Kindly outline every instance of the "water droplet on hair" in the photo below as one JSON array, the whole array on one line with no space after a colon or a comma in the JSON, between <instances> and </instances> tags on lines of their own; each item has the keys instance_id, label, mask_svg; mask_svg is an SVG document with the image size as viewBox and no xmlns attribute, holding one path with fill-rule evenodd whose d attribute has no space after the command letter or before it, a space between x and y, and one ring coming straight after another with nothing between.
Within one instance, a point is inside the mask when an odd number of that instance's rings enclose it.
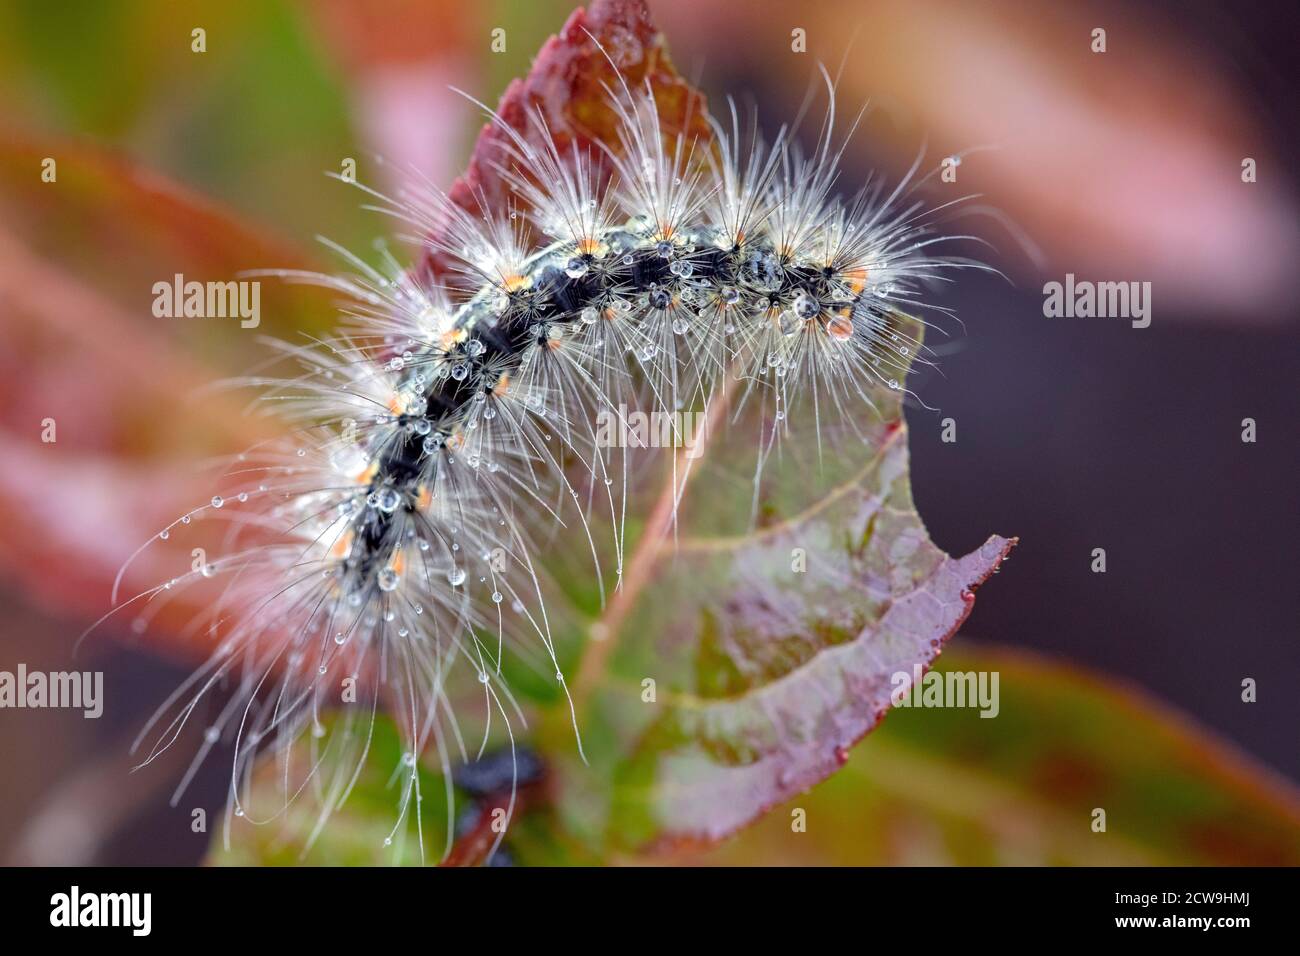
<instances>
[{"instance_id":1,"label":"water droplet on hair","mask_svg":"<svg viewBox=\"0 0 1300 956\"><path fill-rule=\"evenodd\" d=\"M805 320L810 319L816 316L820 313L821 309L820 303L812 296L805 292L801 292L794 301L793 306L793 310L798 317Z\"/></svg>"}]
</instances>

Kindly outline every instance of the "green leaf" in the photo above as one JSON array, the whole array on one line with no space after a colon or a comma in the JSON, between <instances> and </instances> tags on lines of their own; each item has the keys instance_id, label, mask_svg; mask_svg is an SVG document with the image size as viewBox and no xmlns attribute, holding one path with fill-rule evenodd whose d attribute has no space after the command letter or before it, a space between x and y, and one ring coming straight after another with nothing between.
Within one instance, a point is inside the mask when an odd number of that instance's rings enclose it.
<instances>
[{"instance_id":1,"label":"green leaf","mask_svg":"<svg viewBox=\"0 0 1300 956\"><path fill-rule=\"evenodd\" d=\"M407 773L396 772L405 766L400 738L391 720L376 719L364 763L329 752L317 753L308 739L299 739L289 751L293 767L317 767L306 792L285 794L281 763L266 760L259 767L244 818L229 817L230 841L221 827L215 827L208 863L219 865L317 865L332 866L411 865L438 861L427 856L446 839L448 806L442 779L419 766L408 771L417 774L420 799L403 799ZM338 772L348 779L355 768L360 767L344 805L323 818L319 796ZM325 738L331 747L338 747L339 720ZM367 734L368 720L356 732ZM426 849L421 854L420 836Z\"/></svg>"},{"instance_id":2,"label":"green leaf","mask_svg":"<svg viewBox=\"0 0 1300 956\"><path fill-rule=\"evenodd\" d=\"M851 747L874 727L889 706L893 675L926 667L971 610L974 589L995 570L1015 542L996 536L966 558L952 559L930 542L909 494L906 441L899 391L873 390L878 416L867 411L848 429L830 418L814 423L808 401L798 422L780 436L780 461L765 461L754 508L755 479L771 425L755 412L728 423L716 407L701 457L661 468L658 505L637 497L637 514L668 514L669 527L649 518L630 553L622 583L604 614L586 629L603 637L588 643L574 688L588 765L560 747L561 810L590 844L625 851L720 840L783 800L823 780L841 767ZM899 334L920 335L915 321L895 315ZM671 527L673 497L680 497L677 526Z\"/></svg>"},{"instance_id":3,"label":"green leaf","mask_svg":"<svg viewBox=\"0 0 1300 956\"><path fill-rule=\"evenodd\" d=\"M787 802L730 844L681 861L726 865L802 864L827 865L957 864L966 865L1300 865L1300 794L1289 784L1142 692L1070 666L1019 651L982 645L946 653L937 672L979 671L999 673L998 716L986 720L974 709L897 709L853 755L841 773L812 791ZM793 832L795 809L804 810L807 832ZM1094 831L1097 809L1105 810L1105 832Z\"/></svg>"}]
</instances>

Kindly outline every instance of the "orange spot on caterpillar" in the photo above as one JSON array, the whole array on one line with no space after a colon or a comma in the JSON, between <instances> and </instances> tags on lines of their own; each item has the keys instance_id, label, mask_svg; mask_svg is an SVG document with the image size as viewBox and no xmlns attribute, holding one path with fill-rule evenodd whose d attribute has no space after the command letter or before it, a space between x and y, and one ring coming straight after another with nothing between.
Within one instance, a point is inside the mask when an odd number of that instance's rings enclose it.
<instances>
[{"instance_id":1,"label":"orange spot on caterpillar","mask_svg":"<svg viewBox=\"0 0 1300 956\"><path fill-rule=\"evenodd\" d=\"M352 530L348 530L338 537L330 551L331 558L341 559L347 556L350 551L353 538Z\"/></svg>"},{"instance_id":2,"label":"orange spot on caterpillar","mask_svg":"<svg viewBox=\"0 0 1300 956\"><path fill-rule=\"evenodd\" d=\"M865 287L868 276L868 271L864 266L846 271L843 275L849 287L855 295L860 294Z\"/></svg>"}]
</instances>

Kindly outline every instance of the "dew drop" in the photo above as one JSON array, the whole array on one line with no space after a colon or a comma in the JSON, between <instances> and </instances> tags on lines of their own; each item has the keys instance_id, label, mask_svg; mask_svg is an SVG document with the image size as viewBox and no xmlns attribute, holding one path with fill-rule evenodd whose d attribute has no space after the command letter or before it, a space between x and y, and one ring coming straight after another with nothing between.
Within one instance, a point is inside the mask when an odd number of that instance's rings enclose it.
<instances>
[{"instance_id":1,"label":"dew drop","mask_svg":"<svg viewBox=\"0 0 1300 956\"><path fill-rule=\"evenodd\" d=\"M851 320L842 316L837 316L827 324L826 329L829 336L836 341L846 341L852 336L853 330L853 324Z\"/></svg>"},{"instance_id":2,"label":"dew drop","mask_svg":"<svg viewBox=\"0 0 1300 956\"><path fill-rule=\"evenodd\" d=\"M798 317L804 319L810 319L818 315L821 309L820 303L812 296L805 292L801 292L796 298L793 304L793 310Z\"/></svg>"}]
</instances>

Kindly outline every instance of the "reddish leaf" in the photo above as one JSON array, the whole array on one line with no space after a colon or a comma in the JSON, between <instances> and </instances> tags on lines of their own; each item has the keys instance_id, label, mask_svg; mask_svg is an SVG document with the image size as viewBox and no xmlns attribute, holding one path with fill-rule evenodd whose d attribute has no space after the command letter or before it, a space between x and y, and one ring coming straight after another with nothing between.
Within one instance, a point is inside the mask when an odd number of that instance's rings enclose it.
<instances>
[{"instance_id":1,"label":"reddish leaf","mask_svg":"<svg viewBox=\"0 0 1300 956\"><path fill-rule=\"evenodd\" d=\"M665 135L687 135L706 142L711 136L704 97L679 76L667 54L662 34L655 28L644 0L595 0L588 9L576 9L558 35L544 43L527 78L511 82L495 109L500 117L533 144L540 138L529 117L538 110L562 155L575 143L597 160L603 155L599 144L617 147L617 122L608 91L619 89L619 74L633 90L650 82ZM493 164L507 164L506 133L490 122L481 131L465 172L448 191L452 201L475 215L481 214L480 196L489 209L501 209L512 195ZM437 254L425 258L424 269L438 277L446 266Z\"/></svg>"}]
</instances>

